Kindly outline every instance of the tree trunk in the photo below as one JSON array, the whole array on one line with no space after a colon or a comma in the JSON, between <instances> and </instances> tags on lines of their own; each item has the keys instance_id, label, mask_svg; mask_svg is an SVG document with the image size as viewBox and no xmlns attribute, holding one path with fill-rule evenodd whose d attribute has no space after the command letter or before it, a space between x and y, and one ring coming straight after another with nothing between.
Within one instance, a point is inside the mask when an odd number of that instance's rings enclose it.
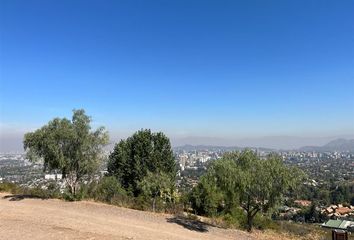
<instances>
[{"instance_id":1,"label":"tree trunk","mask_svg":"<svg viewBox=\"0 0 354 240\"><path fill-rule=\"evenodd\" d=\"M255 216L252 216L251 212L247 212L247 231L250 232L252 231L253 223L253 217Z\"/></svg>"},{"instance_id":2,"label":"tree trunk","mask_svg":"<svg viewBox=\"0 0 354 240\"><path fill-rule=\"evenodd\" d=\"M155 212L156 204L156 199L154 196L153 201L153 207L152 205L153 209L153 212Z\"/></svg>"},{"instance_id":3,"label":"tree trunk","mask_svg":"<svg viewBox=\"0 0 354 240\"><path fill-rule=\"evenodd\" d=\"M69 184L68 182L69 187L69 191L74 197L76 194L77 189L76 185L78 184L71 182Z\"/></svg>"},{"instance_id":4,"label":"tree trunk","mask_svg":"<svg viewBox=\"0 0 354 240\"><path fill-rule=\"evenodd\" d=\"M79 185L78 187L79 180L77 176L75 174L71 173L66 177L66 182L69 187L69 189L70 193L74 196L76 196L77 192Z\"/></svg>"}]
</instances>

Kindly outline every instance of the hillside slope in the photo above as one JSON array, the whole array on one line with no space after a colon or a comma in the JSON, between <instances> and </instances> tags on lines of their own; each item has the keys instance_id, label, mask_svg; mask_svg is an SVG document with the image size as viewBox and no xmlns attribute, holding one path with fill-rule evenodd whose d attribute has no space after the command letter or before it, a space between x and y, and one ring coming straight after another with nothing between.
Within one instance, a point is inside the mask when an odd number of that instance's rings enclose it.
<instances>
[{"instance_id":1,"label":"hillside slope","mask_svg":"<svg viewBox=\"0 0 354 240\"><path fill-rule=\"evenodd\" d=\"M209 226L191 223L173 216L164 214L156 214L128 209L97 203L85 201L79 202L66 202L58 200L24 199L15 199L8 196L8 194L0 193L0 239L29 239L33 240L42 239L140 239L149 240L164 239L177 240L186 239L193 240L197 239L210 240L233 239L244 240L253 239L250 235L244 232L235 230L227 230Z\"/></svg>"},{"instance_id":2,"label":"hillside slope","mask_svg":"<svg viewBox=\"0 0 354 240\"><path fill-rule=\"evenodd\" d=\"M350 152L354 152L354 139L336 139L322 146L307 146L299 148L299 151L312 152L310 151L327 152L325 151L331 152L336 151L343 152L347 151Z\"/></svg>"}]
</instances>

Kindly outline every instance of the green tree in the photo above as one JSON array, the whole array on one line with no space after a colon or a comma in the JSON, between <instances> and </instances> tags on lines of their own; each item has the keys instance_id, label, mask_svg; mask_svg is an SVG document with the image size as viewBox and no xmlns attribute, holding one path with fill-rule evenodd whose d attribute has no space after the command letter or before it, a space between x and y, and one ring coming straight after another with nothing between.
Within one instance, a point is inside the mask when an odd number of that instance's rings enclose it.
<instances>
[{"instance_id":1,"label":"green tree","mask_svg":"<svg viewBox=\"0 0 354 240\"><path fill-rule=\"evenodd\" d=\"M147 130L141 130L135 133L130 137L125 140L121 140L118 144L116 144L112 153L109 155L108 168L109 175L115 176L121 183L124 188L133 192L136 197L141 189L138 188L138 183L142 181L148 172L157 173L165 173L171 176L171 178L175 179L176 173L176 165L175 160L169 139L162 133L152 133L151 130L145 129Z\"/></svg>"},{"instance_id":2,"label":"green tree","mask_svg":"<svg viewBox=\"0 0 354 240\"><path fill-rule=\"evenodd\" d=\"M161 199L164 203L171 202L173 202L175 198L175 183L174 179L171 178L171 176L165 173L161 172L156 173L148 172L146 176L138 183L138 186L141 191L141 195L148 197L151 201L152 205L152 209L155 213L156 209L156 204L157 200Z\"/></svg>"},{"instance_id":3,"label":"green tree","mask_svg":"<svg viewBox=\"0 0 354 240\"><path fill-rule=\"evenodd\" d=\"M255 152L248 150L241 152L236 152L225 154L223 158L213 163L208 170L207 174L212 175L208 179L213 179L224 193L224 199L225 203L231 209L236 203L245 211L247 219L247 227L248 231L252 231L253 220L257 213L268 213L279 203L285 193L297 186L298 180L301 175L297 169L286 167L279 156L272 154L268 156L266 160L260 159Z\"/></svg>"},{"instance_id":4,"label":"green tree","mask_svg":"<svg viewBox=\"0 0 354 240\"><path fill-rule=\"evenodd\" d=\"M215 180L212 174L206 174L201 177L199 182L197 186L192 189L189 195L189 201L196 214L212 216L215 216L220 208L221 208L224 197L223 193L220 189Z\"/></svg>"},{"instance_id":5,"label":"green tree","mask_svg":"<svg viewBox=\"0 0 354 240\"><path fill-rule=\"evenodd\" d=\"M302 211L302 213L306 222L314 223L323 222L329 219L328 218L328 217L320 212L320 208L318 206L318 202L314 201L313 201L311 205ZM301 215L301 212L300 213Z\"/></svg>"},{"instance_id":6,"label":"green tree","mask_svg":"<svg viewBox=\"0 0 354 240\"><path fill-rule=\"evenodd\" d=\"M336 204L343 203L350 203L354 188L354 185L350 186L350 185L346 183L342 183L338 185L336 184L331 186L331 201Z\"/></svg>"},{"instance_id":7,"label":"green tree","mask_svg":"<svg viewBox=\"0 0 354 240\"><path fill-rule=\"evenodd\" d=\"M321 204L326 206L330 204L330 191L326 189L320 189L318 194L318 198L317 198L318 200Z\"/></svg>"},{"instance_id":8,"label":"green tree","mask_svg":"<svg viewBox=\"0 0 354 240\"><path fill-rule=\"evenodd\" d=\"M71 121L65 118L55 118L47 124L34 132L26 133L24 137L24 145L28 158L32 161L43 160L44 164L44 171L58 170L62 173L71 194L76 195L80 184L83 178L92 175L97 169L102 159L102 148L108 141L108 134L102 126L93 132L90 128L91 118L85 114L85 110L74 110Z\"/></svg>"}]
</instances>

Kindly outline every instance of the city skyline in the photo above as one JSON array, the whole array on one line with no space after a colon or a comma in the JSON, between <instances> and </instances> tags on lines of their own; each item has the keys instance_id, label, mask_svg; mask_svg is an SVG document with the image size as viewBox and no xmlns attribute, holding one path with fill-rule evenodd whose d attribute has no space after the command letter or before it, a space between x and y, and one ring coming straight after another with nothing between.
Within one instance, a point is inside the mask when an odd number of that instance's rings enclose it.
<instances>
[{"instance_id":1,"label":"city skyline","mask_svg":"<svg viewBox=\"0 0 354 240\"><path fill-rule=\"evenodd\" d=\"M234 2L226 1L222 4L202 1L188 2L147 2L141 1L100 3L76 1L47 2L1 1L0 44L0 147L20 149L23 133L35 130L55 117L70 117L73 109L84 108L93 119L94 126L105 126L110 132L113 140L124 138L143 127L165 132L174 145L195 144L232 145L261 144L263 139L266 146L292 147L310 145L320 145L339 137L354 138L354 40L353 15L354 3L350 1L299 1L293 2L271 1Z\"/></svg>"}]
</instances>

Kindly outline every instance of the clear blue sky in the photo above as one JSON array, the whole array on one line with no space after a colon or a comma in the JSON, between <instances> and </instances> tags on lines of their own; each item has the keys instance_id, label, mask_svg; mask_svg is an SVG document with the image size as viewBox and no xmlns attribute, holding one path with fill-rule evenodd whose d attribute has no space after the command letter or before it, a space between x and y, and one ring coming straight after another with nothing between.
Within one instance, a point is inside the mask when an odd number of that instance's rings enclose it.
<instances>
[{"instance_id":1,"label":"clear blue sky","mask_svg":"<svg viewBox=\"0 0 354 240\"><path fill-rule=\"evenodd\" d=\"M70 117L72 108L84 108L93 118L96 125L104 125L113 132L128 132L143 128L166 131L169 135L231 137L294 135L334 135L354 133L354 1L347 0L245 1L183 1L32 1L2 0L0 4L1 51L0 56L0 130L19 128L26 130L38 127L57 115Z\"/></svg>"}]
</instances>

